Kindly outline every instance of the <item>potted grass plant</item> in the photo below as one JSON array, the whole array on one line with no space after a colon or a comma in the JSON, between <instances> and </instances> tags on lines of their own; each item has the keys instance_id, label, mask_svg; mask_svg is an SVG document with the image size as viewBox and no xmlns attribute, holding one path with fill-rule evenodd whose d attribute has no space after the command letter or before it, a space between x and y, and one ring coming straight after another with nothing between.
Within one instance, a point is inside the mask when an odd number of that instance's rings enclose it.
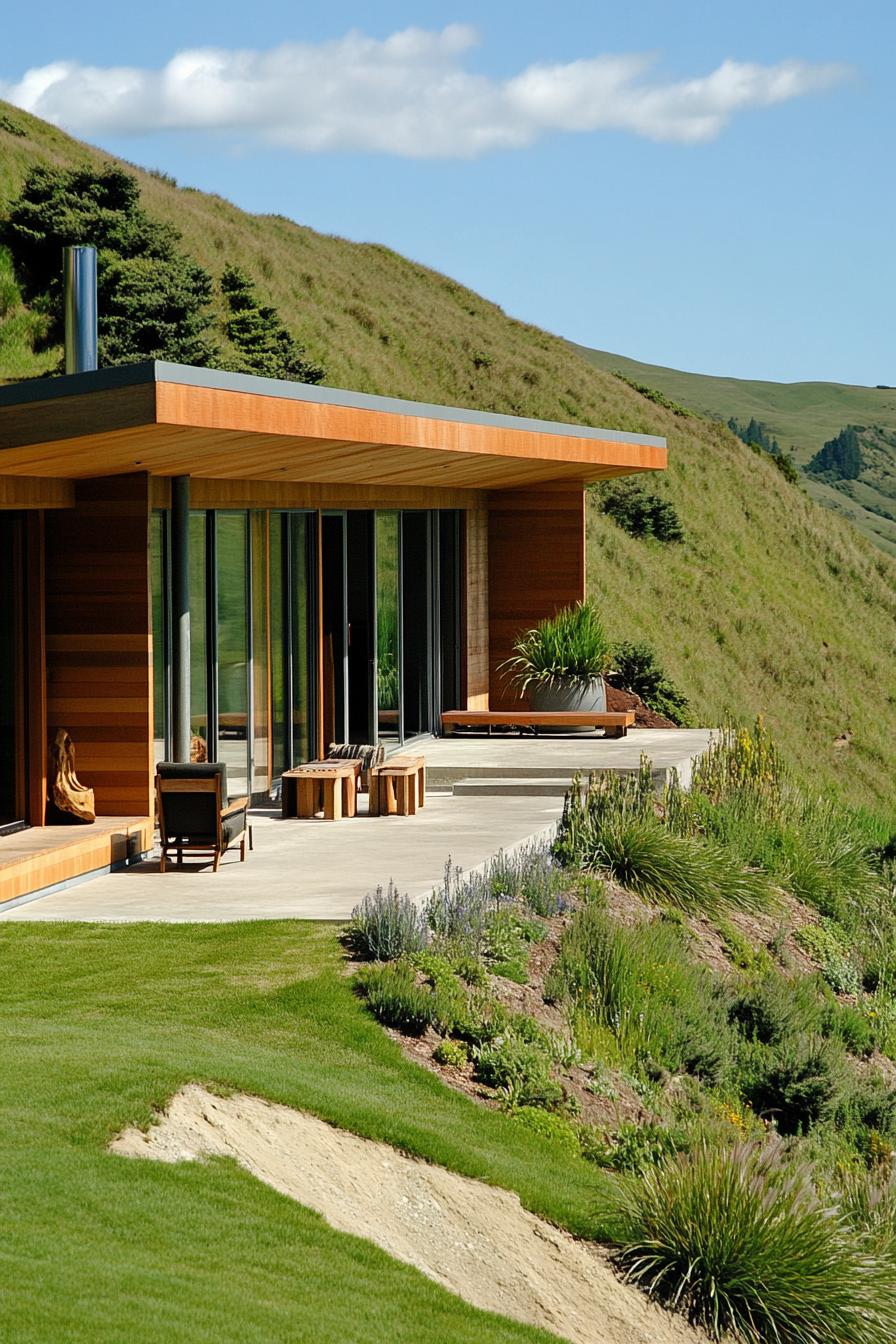
<instances>
[{"instance_id":1,"label":"potted grass plant","mask_svg":"<svg viewBox=\"0 0 896 1344\"><path fill-rule=\"evenodd\" d=\"M514 644L513 655L500 666L521 698L527 696L532 709L542 711L562 711L603 712L606 708L605 674L611 662L611 646L595 607L587 601L565 607L536 626L520 634Z\"/></svg>"}]
</instances>

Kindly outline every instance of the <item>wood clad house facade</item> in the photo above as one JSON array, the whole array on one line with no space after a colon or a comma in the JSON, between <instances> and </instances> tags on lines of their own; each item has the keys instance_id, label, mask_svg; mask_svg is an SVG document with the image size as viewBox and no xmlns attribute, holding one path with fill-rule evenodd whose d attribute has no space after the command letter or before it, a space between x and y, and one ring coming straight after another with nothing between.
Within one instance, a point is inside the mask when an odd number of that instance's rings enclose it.
<instances>
[{"instance_id":1,"label":"wood clad house facade","mask_svg":"<svg viewBox=\"0 0 896 1344\"><path fill-rule=\"evenodd\" d=\"M152 827L154 761L183 753L185 737L210 758L227 761L230 793L273 797L283 768L325 753L329 741L402 741L437 730L442 709L505 707L509 696L499 670L518 632L585 594L585 493L589 481L665 467L664 440L152 362L0 388L0 901L100 865L83 827L69 846L85 852L71 871L31 859L26 874L4 888L3 845L39 855L48 823L48 745L59 727L71 732L81 780L94 789L100 829L112 836L107 862L146 843Z\"/></svg>"}]
</instances>

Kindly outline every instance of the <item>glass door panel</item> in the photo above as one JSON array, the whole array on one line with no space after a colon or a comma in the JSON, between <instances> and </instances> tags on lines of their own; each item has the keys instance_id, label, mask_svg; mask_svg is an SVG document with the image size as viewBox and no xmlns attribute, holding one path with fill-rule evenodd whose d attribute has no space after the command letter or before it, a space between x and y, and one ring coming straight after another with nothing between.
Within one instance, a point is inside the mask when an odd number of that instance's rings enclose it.
<instances>
[{"instance_id":1,"label":"glass door panel","mask_svg":"<svg viewBox=\"0 0 896 1344\"><path fill-rule=\"evenodd\" d=\"M247 517L245 513L220 513L216 515L217 604L217 679L218 701L216 759L227 764L229 797L238 797L249 793L248 749L249 745L249 665L248 632Z\"/></svg>"},{"instance_id":2,"label":"glass door panel","mask_svg":"<svg viewBox=\"0 0 896 1344\"><path fill-rule=\"evenodd\" d=\"M290 707L291 725L289 747L293 766L307 761L316 754L313 707L315 699L314 652L316 645L315 616L315 543L316 527L313 515L303 514L284 515L288 533L288 547L286 561L283 618L288 654L286 702Z\"/></svg>"},{"instance_id":3,"label":"glass door panel","mask_svg":"<svg viewBox=\"0 0 896 1344\"><path fill-rule=\"evenodd\" d=\"M432 597L431 514L421 511L406 511L401 516L401 532L402 669L403 737L430 731L432 724Z\"/></svg>"},{"instance_id":4,"label":"glass door panel","mask_svg":"<svg viewBox=\"0 0 896 1344\"><path fill-rule=\"evenodd\" d=\"M250 515L251 570L251 626L252 734L250 758L252 763L252 795L269 794L272 783L271 737L270 634L268 615L270 604L268 541L268 514L254 510Z\"/></svg>"},{"instance_id":5,"label":"glass door panel","mask_svg":"<svg viewBox=\"0 0 896 1344\"><path fill-rule=\"evenodd\" d=\"M207 619L208 600L207 595L208 579L207 552L208 516L205 511L193 511L189 518L189 592L190 614L190 681L191 755L197 760L209 759L208 682L207 652L208 648Z\"/></svg>"},{"instance_id":6,"label":"glass door panel","mask_svg":"<svg viewBox=\"0 0 896 1344\"><path fill-rule=\"evenodd\" d=\"M378 512L376 516L376 646L377 668L377 714L378 736L382 738L401 738L400 654L400 615L399 582L400 563L399 514L395 512Z\"/></svg>"}]
</instances>

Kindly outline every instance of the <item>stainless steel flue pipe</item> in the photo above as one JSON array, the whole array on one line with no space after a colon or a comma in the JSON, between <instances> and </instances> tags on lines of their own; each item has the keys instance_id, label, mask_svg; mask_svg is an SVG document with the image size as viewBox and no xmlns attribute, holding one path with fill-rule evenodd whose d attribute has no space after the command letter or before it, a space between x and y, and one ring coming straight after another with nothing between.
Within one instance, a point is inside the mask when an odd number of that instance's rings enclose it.
<instances>
[{"instance_id":1,"label":"stainless steel flue pipe","mask_svg":"<svg viewBox=\"0 0 896 1344\"><path fill-rule=\"evenodd\" d=\"M65 373L69 374L91 371L97 369L97 254L94 246L68 246L63 249L65 342Z\"/></svg>"}]
</instances>

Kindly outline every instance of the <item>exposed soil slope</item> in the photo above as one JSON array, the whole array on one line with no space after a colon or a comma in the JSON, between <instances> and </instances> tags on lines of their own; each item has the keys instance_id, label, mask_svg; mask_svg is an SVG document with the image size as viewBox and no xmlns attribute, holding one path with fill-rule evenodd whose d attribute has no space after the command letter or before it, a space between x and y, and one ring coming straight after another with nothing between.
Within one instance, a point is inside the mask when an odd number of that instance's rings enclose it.
<instances>
[{"instance_id":1,"label":"exposed soil slope","mask_svg":"<svg viewBox=\"0 0 896 1344\"><path fill-rule=\"evenodd\" d=\"M317 1211L337 1230L367 1238L474 1305L550 1331L577 1344L698 1344L703 1335L649 1303L637 1290L620 1283L599 1252L524 1210L517 1196L404 1155L386 1145L355 1136L304 1113L244 1095L223 1098L190 1084L173 1097L165 1114L149 1132L127 1130L110 1145L117 1154L175 1162L213 1156L234 1158L247 1170L282 1193Z\"/></svg>"}]
</instances>

